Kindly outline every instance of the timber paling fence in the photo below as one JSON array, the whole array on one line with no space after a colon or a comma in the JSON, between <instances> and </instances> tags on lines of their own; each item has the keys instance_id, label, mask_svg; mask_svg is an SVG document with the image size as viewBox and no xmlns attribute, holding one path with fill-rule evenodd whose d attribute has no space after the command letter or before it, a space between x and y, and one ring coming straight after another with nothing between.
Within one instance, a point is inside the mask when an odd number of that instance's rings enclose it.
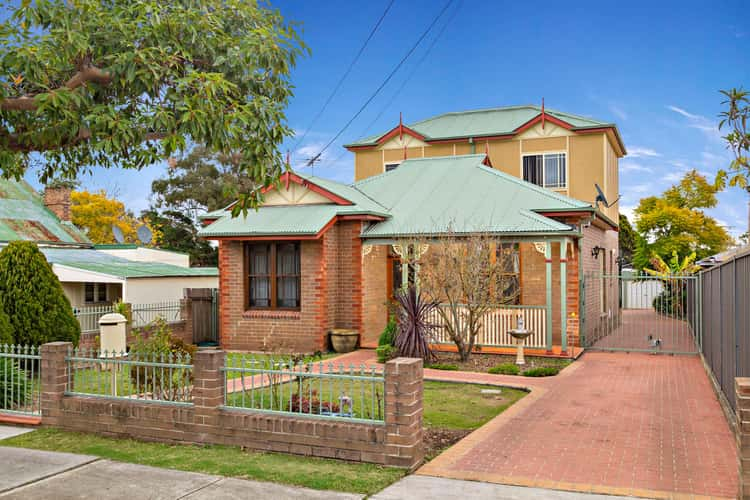
<instances>
[{"instance_id":1,"label":"timber paling fence","mask_svg":"<svg viewBox=\"0 0 750 500\"><path fill-rule=\"evenodd\" d=\"M736 410L734 379L738 377L750 377L750 250L734 257L723 263L701 272L699 284L701 295L701 312L700 319L703 333L701 346L703 355L717 382L733 409Z\"/></svg>"}]
</instances>

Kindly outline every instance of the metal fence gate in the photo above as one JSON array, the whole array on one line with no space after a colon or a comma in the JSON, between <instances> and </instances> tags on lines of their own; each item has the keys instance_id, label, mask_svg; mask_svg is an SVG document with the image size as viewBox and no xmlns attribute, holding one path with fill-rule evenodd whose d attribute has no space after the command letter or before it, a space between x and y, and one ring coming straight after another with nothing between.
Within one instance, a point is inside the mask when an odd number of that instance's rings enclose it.
<instances>
[{"instance_id":1,"label":"metal fence gate","mask_svg":"<svg viewBox=\"0 0 750 500\"><path fill-rule=\"evenodd\" d=\"M679 354L693 354L698 352L700 341L700 289L697 276L673 275L666 276L589 274L585 276L582 289L583 305L582 344L586 349L616 351L632 351Z\"/></svg>"}]
</instances>

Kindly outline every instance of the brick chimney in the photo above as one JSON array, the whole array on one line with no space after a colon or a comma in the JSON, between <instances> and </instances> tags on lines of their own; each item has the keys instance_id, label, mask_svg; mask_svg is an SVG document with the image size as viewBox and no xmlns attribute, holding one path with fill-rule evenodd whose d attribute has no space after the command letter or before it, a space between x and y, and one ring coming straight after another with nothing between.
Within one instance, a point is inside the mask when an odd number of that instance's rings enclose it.
<instances>
[{"instance_id":1,"label":"brick chimney","mask_svg":"<svg viewBox=\"0 0 750 500\"><path fill-rule=\"evenodd\" d=\"M60 186L54 187L46 187L44 193L44 203L61 221L71 221L71 194L72 190L70 187Z\"/></svg>"}]
</instances>

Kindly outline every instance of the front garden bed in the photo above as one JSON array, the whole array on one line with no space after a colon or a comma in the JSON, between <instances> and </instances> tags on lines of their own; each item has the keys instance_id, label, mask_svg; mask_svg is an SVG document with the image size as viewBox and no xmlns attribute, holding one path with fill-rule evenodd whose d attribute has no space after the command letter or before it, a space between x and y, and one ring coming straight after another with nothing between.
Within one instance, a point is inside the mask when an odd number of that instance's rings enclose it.
<instances>
[{"instance_id":1,"label":"front garden bed","mask_svg":"<svg viewBox=\"0 0 750 500\"><path fill-rule=\"evenodd\" d=\"M492 369L502 365L511 365L515 366L515 355L505 355L473 353L467 361L462 361L457 353L447 352L435 352L436 360L426 367L447 370L455 370L484 373L492 373ZM570 364L570 359L536 356L525 356L526 365L519 367L520 371L519 375L523 375L527 372L533 370L538 372L542 369L548 368L561 370ZM507 370L500 370L500 373L509 374L515 373L505 373Z\"/></svg>"}]
</instances>

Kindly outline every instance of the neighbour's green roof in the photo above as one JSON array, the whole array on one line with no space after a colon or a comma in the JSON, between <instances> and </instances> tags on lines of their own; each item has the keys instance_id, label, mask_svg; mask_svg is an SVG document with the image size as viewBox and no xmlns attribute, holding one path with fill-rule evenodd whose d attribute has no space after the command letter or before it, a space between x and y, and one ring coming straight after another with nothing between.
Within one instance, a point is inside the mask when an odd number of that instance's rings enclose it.
<instances>
[{"instance_id":1,"label":"neighbour's green roof","mask_svg":"<svg viewBox=\"0 0 750 500\"><path fill-rule=\"evenodd\" d=\"M455 233L481 232L525 235L573 232L570 226L538 214L537 211L591 209L591 205L556 193L484 165L485 155L466 155L451 157L436 157L405 160L395 170L357 182L354 187L388 207L390 217L386 220L372 225L363 231L363 238L383 238L410 235L431 235L444 233L449 229Z\"/></svg>"},{"instance_id":2,"label":"neighbour's green roof","mask_svg":"<svg viewBox=\"0 0 750 500\"><path fill-rule=\"evenodd\" d=\"M216 237L316 235L337 215L375 215L385 219L381 221L372 221L362 232L363 238L385 238L419 234L424 235L444 234L449 231L457 233L484 232L520 235L570 234L573 230L570 226L541 215L537 211L580 210L593 210L591 205L550 191L484 165L485 155L448 156L406 160L395 170L348 185L312 176L301 177L349 201L352 205L327 204L267 206L235 218L226 210L215 214L218 219L201 230L198 235L208 238Z\"/></svg>"},{"instance_id":3,"label":"neighbour's green roof","mask_svg":"<svg viewBox=\"0 0 750 500\"><path fill-rule=\"evenodd\" d=\"M132 261L92 249L68 248L58 248L42 247L40 249L50 263L108 275L121 279L138 278L187 277L218 276L218 269L214 267L183 267L164 263Z\"/></svg>"},{"instance_id":4,"label":"neighbour's green roof","mask_svg":"<svg viewBox=\"0 0 750 500\"><path fill-rule=\"evenodd\" d=\"M525 105L447 113L409 124L404 125L424 136L428 140L445 139L465 137L477 137L510 134L523 125L537 116L541 111L541 107L533 105ZM545 113L566 122L573 126L573 130L604 127L611 127L616 128L614 124L600 121L546 108ZM344 147L376 145L378 139L388 131L363 138L347 145Z\"/></svg>"},{"instance_id":5,"label":"neighbour's green roof","mask_svg":"<svg viewBox=\"0 0 750 500\"><path fill-rule=\"evenodd\" d=\"M29 184L22 180L0 179L0 241L26 240L39 242L89 246L91 243L84 233L69 222L59 220L56 215L45 206L42 197Z\"/></svg>"}]
</instances>

